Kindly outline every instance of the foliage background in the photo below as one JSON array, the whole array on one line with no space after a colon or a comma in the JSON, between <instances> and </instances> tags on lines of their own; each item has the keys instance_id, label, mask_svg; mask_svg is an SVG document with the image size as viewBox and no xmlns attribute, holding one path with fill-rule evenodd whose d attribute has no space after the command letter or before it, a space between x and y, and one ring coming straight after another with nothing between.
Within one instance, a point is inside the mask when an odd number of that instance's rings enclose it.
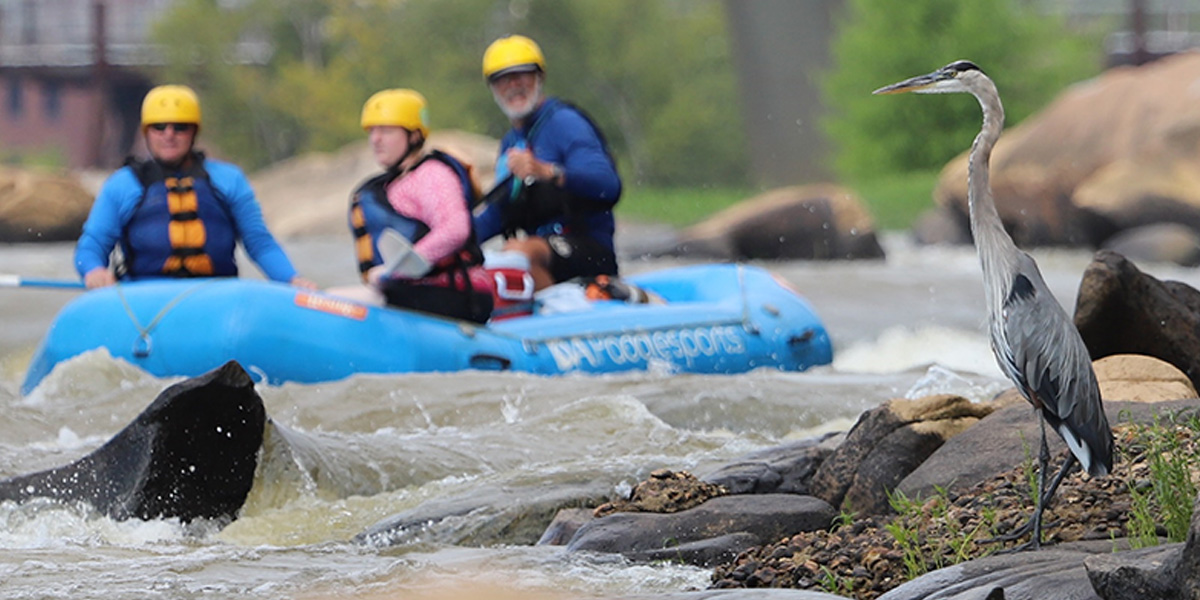
<instances>
[{"instance_id":1,"label":"foliage background","mask_svg":"<svg viewBox=\"0 0 1200 600\"><path fill-rule=\"evenodd\" d=\"M481 78L481 57L486 46L498 37L520 32L538 41L547 57L547 91L582 106L606 132L627 180L656 186L700 182L739 185L745 183L746 159L722 6L719 0L656 1L618 0L562 2L555 0L305 0L222 3L211 0L181 0L156 27L155 39L169 48L165 78L195 85L204 102L206 131L225 152L251 169L303 152L332 150L364 136L357 123L362 104L375 90L409 86L427 95L433 127L463 129L499 137L508 127ZM275 50L266 66L228 66L226 59L237 41L270 40Z\"/></svg>"},{"instance_id":2,"label":"foliage background","mask_svg":"<svg viewBox=\"0 0 1200 600\"><path fill-rule=\"evenodd\" d=\"M749 159L739 103L738 87L722 0L178 0L157 27L155 37L168 49L163 80L187 82L198 89L204 102L206 138L249 170L308 151L331 151L364 136L357 123L362 102L378 89L411 86L427 96L434 128L461 129L499 137L508 127L481 78L482 51L497 37L519 32L538 40L548 59L547 91L577 104L592 116L606 133L630 192L647 189L660 203L640 212L679 224L700 218L686 195L660 193L669 189L721 190L702 203L710 211L750 195ZM1088 30L1046 11L1044 2L1013 0L962 2L958 0L845 0L832 52L831 68L820 76L827 113L821 125L832 142L829 162L840 180L859 189L884 228L903 228L928 205L938 168L968 147L980 121L978 105L962 97L871 96L873 89L965 57L975 61L995 79L1003 95L1010 127L1038 109L1067 85L1098 74L1103 59L1101 35L1114 24L1092 21ZM236 42L266 41L274 50L265 66L230 66Z\"/></svg>"},{"instance_id":3,"label":"foliage background","mask_svg":"<svg viewBox=\"0 0 1200 600\"><path fill-rule=\"evenodd\" d=\"M958 59L972 60L994 80L1003 97L1009 128L1046 104L1067 85L1093 76L1101 70L1103 23L1094 22L1091 30L1069 27L1061 15L1048 14L1031 2L1007 1L965 2L958 0L922 0L902 3L889 0L849 0L832 49L833 67L822 82L826 105L832 107L822 124L834 146L833 161L834 171L846 181L862 181L922 170L938 169L969 146L981 123L979 104L960 95L928 96L905 95L883 98L870 95L869 90L933 70Z\"/></svg>"}]
</instances>

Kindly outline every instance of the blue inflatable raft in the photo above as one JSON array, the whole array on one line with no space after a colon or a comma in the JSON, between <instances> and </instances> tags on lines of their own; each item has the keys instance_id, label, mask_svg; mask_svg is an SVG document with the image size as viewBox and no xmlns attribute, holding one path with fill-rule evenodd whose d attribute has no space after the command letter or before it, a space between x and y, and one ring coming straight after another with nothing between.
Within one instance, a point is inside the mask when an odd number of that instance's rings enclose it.
<instances>
[{"instance_id":1,"label":"blue inflatable raft","mask_svg":"<svg viewBox=\"0 0 1200 600\"><path fill-rule=\"evenodd\" d=\"M368 306L271 282L242 279L161 280L124 284L85 293L61 309L34 355L21 390L28 394L59 363L98 347L156 376L197 376L233 359L269 383L331 381L362 373L396 373L476 370L509 370L548 375L575 372L602 373L662 367L680 372L725 374L765 367L796 371L832 362L832 348L826 330L807 302L766 270L743 265L715 264L670 269L628 277L630 282L667 300L665 304L633 304L616 301L594 301L583 311L512 318L483 327L408 311Z\"/></svg>"}]
</instances>

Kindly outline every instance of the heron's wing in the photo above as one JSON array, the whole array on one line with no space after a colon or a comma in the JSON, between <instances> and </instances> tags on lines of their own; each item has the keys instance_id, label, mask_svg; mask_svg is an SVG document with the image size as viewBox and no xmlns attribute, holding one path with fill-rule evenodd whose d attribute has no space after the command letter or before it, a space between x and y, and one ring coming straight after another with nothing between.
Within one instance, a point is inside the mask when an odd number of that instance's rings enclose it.
<instances>
[{"instance_id":1,"label":"heron's wing","mask_svg":"<svg viewBox=\"0 0 1200 600\"><path fill-rule=\"evenodd\" d=\"M1031 399L1041 406L1048 422L1062 435L1086 469L1095 474L1111 469L1112 435L1101 402L1098 386L1087 349L1072 321L1050 292L1032 259L1023 254L1003 309L1001 326L1007 351L1001 362L1008 373ZM1088 452L1084 452L1081 445L1086 445Z\"/></svg>"}]
</instances>

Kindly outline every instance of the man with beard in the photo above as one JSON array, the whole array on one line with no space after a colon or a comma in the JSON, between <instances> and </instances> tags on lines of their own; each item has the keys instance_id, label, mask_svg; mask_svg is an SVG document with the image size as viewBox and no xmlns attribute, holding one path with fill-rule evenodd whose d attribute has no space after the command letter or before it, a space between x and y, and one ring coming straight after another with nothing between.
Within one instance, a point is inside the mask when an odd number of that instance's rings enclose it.
<instances>
[{"instance_id":1,"label":"man with beard","mask_svg":"<svg viewBox=\"0 0 1200 600\"><path fill-rule=\"evenodd\" d=\"M118 279L129 280L177 277L236 277L235 248L238 241L268 278L310 289L316 285L299 275L265 224L260 207L242 170L231 164L207 158L193 147L202 121L199 100L191 88L177 84L154 87L144 98L141 115L142 132L150 156L148 160L131 159L106 180L92 207L75 251L75 266L88 289L113 285ZM119 243L122 261L110 268L109 255Z\"/></svg>"},{"instance_id":2,"label":"man with beard","mask_svg":"<svg viewBox=\"0 0 1200 600\"><path fill-rule=\"evenodd\" d=\"M535 290L577 277L615 276L618 272L613 243L615 225L612 210L623 188L602 133L582 111L562 100L544 95L546 61L539 46L528 37L516 35L494 41L483 56L483 74L498 106L511 122L512 129L502 138L496 172L497 186L488 195L489 205L476 217L475 230L481 243L500 233L506 237L505 250L518 251L528 257Z\"/></svg>"}]
</instances>

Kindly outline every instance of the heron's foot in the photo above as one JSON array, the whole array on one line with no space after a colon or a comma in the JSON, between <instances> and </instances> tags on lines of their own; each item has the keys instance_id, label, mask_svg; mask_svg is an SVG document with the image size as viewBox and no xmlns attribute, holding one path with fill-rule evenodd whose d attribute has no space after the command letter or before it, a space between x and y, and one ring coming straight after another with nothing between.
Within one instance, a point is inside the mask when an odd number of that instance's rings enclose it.
<instances>
[{"instance_id":1,"label":"heron's foot","mask_svg":"<svg viewBox=\"0 0 1200 600\"><path fill-rule=\"evenodd\" d=\"M1003 534L997 535L991 538L980 540L979 543L984 544L1000 543L1013 541L1021 538L1029 534L1033 528L1033 519L1026 521L1023 525Z\"/></svg>"},{"instance_id":2,"label":"heron's foot","mask_svg":"<svg viewBox=\"0 0 1200 600\"><path fill-rule=\"evenodd\" d=\"M1030 519L1021 526L1010 531L987 539L981 540L977 543L984 544L1001 543L1014 541L1022 538L1031 533L1033 529L1033 519ZM1037 549L1040 545L1037 541L1032 539L1028 542L1017 546L1013 548L1003 550L999 553L1004 553L1025 550L1027 546L1032 545L1032 549ZM1043 531L1057 526L1060 522L1057 521L1049 523L1043 523L1042 528Z\"/></svg>"}]
</instances>

